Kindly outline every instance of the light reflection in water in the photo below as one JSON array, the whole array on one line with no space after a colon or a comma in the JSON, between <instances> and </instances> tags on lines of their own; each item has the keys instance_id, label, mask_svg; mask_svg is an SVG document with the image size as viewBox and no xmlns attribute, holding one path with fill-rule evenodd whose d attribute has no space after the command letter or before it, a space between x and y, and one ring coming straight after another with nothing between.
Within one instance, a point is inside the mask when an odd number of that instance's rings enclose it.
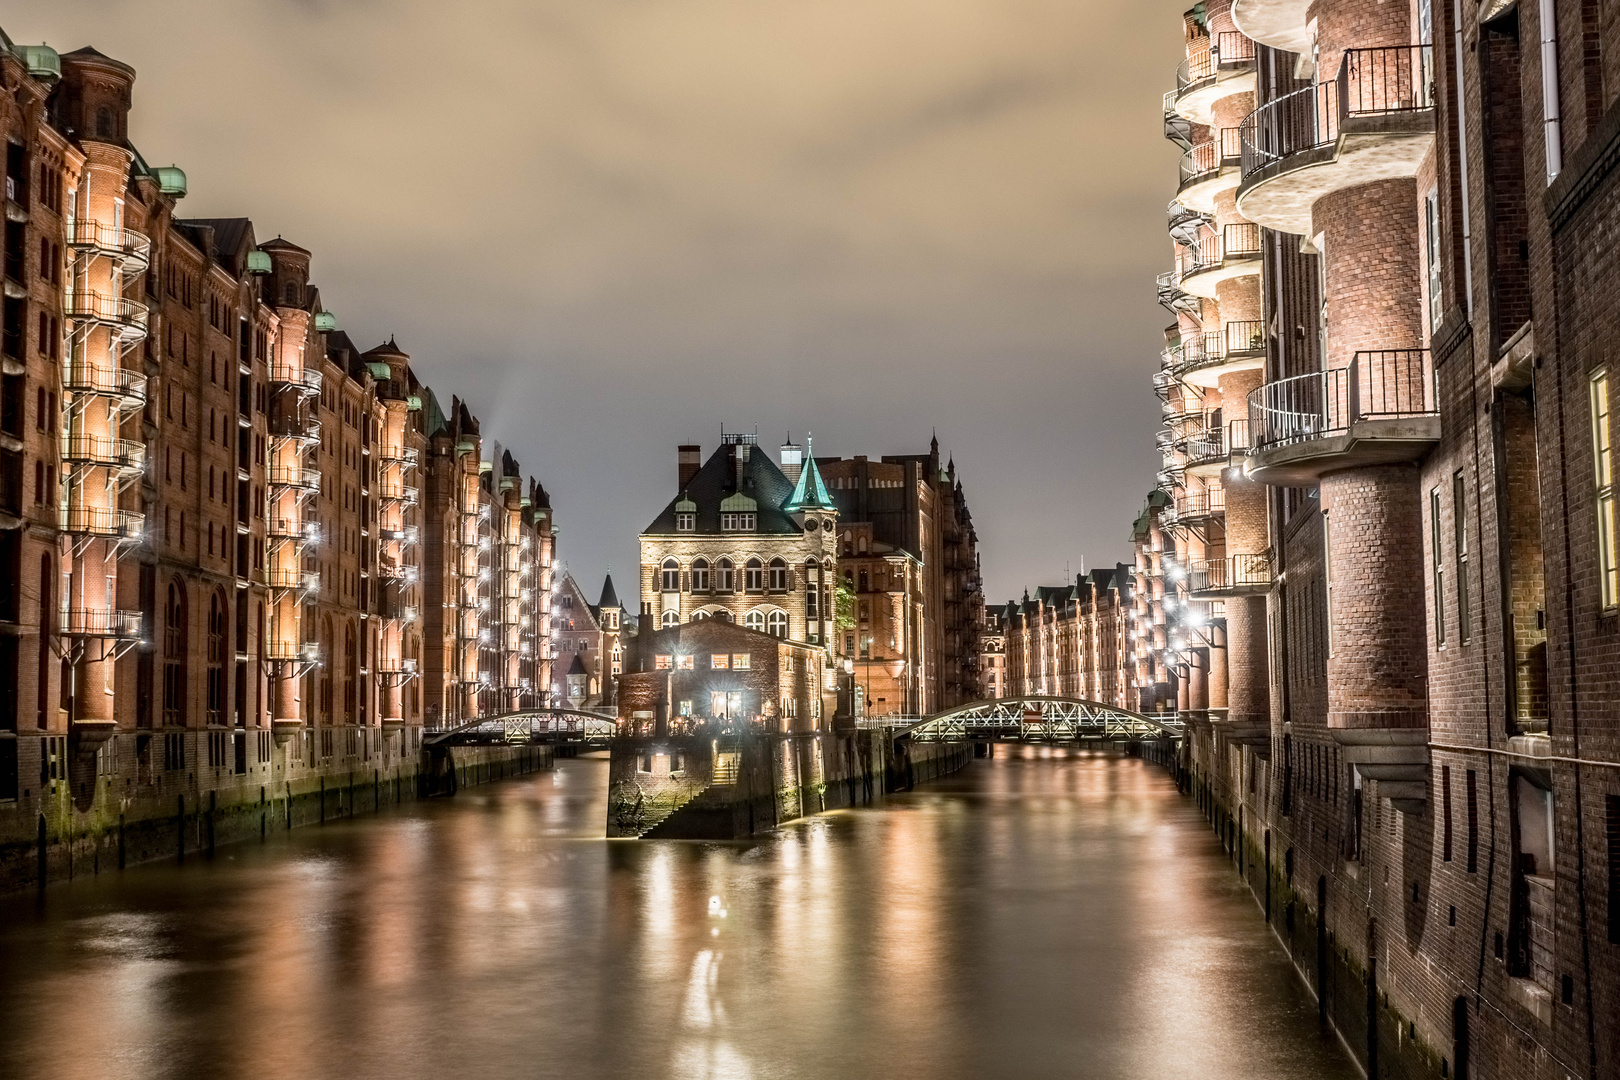
<instances>
[{"instance_id":1,"label":"light reflection in water","mask_svg":"<svg viewBox=\"0 0 1620 1080\"><path fill-rule=\"evenodd\" d=\"M66 1079L339 1077L348 1080L518 1076L676 1078L680 1080L904 1076L936 1078L1114 1076L1349 1078L1354 1071L1314 1024L1314 1010L1207 829L1157 769L1094 753L1003 748L995 759L877 807L819 815L747 844L604 842L605 761L562 761L556 770L372 818L340 822L200 860L135 870L0 903L1 1077L46 1075Z\"/></svg>"}]
</instances>

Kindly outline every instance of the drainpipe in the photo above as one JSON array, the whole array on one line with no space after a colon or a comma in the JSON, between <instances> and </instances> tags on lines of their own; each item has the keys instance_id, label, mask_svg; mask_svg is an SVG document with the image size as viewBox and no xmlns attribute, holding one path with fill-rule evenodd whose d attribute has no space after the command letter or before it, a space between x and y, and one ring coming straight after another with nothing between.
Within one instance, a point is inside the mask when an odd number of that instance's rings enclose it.
<instances>
[{"instance_id":1,"label":"drainpipe","mask_svg":"<svg viewBox=\"0 0 1620 1080\"><path fill-rule=\"evenodd\" d=\"M1549 186L1562 169L1561 148L1561 128L1559 110L1559 88L1555 0L1540 0L1539 11L1541 42L1541 61L1547 179Z\"/></svg>"},{"instance_id":2,"label":"drainpipe","mask_svg":"<svg viewBox=\"0 0 1620 1080\"><path fill-rule=\"evenodd\" d=\"M1462 203L1462 241L1464 264L1463 293L1466 313L1471 324L1473 312L1470 188L1468 169L1468 147L1463 106L1464 80L1462 16L1461 0L1454 0L1454 55L1456 71L1456 83L1454 96L1456 124L1459 149L1459 168Z\"/></svg>"}]
</instances>

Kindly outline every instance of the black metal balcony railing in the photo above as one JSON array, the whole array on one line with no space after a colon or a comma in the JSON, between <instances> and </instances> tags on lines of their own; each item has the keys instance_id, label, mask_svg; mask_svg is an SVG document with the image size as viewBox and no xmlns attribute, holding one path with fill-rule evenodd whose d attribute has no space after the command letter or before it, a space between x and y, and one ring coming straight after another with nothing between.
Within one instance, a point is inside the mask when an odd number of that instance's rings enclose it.
<instances>
[{"instance_id":1,"label":"black metal balcony railing","mask_svg":"<svg viewBox=\"0 0 1620 1080\"><path fill-rule=\"evenodd\" d=\"M1261 553L1229 556L1223 559L1195 560L1188 565L1188 586L1191 593L1214 593L1267 588L1273 581L1269 555Z\"/></svg>"},{"instance_id":2,"label":"black metal balcony railing","mask_svg":"<svg viewBox=\"0 0 1620 1080\"><path fill-rule=\"evenodd\" d=\"M1186 58L1177 71L1178 93L1185 92L1188 88L1216 77L1220 67L1254 60L1256 56L1254 42L1241 32L1229 31L1220 33L1214 37L1202 36L1187 42Z\"/></svg>"},{"instance_id":3,"label":"black metal balcony railing","mask_svg":"<svg viewBox=\"0 0 1620 1080\"><path fill-rule=\"evenodd\" d=\"M1241 173L1245 180L1265 167L1289 156L1336 142L1345 120L1420 111L1434 107L1432 46L1422 45L1345 50L1337 77L1294 92L1260 106L1244 120L1241 129L1242 152Z\"/></svg>"},{"instance_id":4,"label":"black metal balcony railing","mask_svg":"<svg viewBox=\"0 0 1620 1080\"><path fill-rule=\"evenodd\" d=\"M269 482L272 487L292 488L312 491L319 490L321 486L321 471L317 468L307 467L297 468L271 468L269 475Z\"/></svg>"},{"instance_id":5,"label":"black metal balcony railing","mask_svg":"<svg viewBox=\"0 0 1620 1080\"><path fill-rule=\"evenodd\" d=\"M137 407L146 400L147 380L145 375L126 369L80 361L64 365L62 379L64 389L76 393L90 394L116 398L127 407Z\"/></svg>"},{"instance_id":6,"label":"black metal balcony railing","mask_svg":"<svg viewBox=\"0 0 1620 1080\"><path fill-rule=\"evenodd\" d=\"M141 538L144 527L144 515L138 512L108 507L69 505L61 509L60 518L62 531L69 534L104 537L114 537L124 540L137 541Z\"/></svg>"},{"instance_id":7,"label":"black metal balcony railing","mask_svg":"<svg viewBox=\"0 0 1620 1080\"><path fill-rule=\"evenodd\" d=\"M1354 421L1414 418L1436 414L1431 356L1427 349L1360 351L1353 356L1350 366L1280 380L1259 387L1249 395L1249 423L1255 449L1346 433Z\"/></svg>"},{"instance_id":8,"label":"black metal balcony railing","mask_svg":"<svg viewBox=\"0 0 1620 1080\"><path fill-rule=\"evenodd\" d=\"M1227 354L1249 354L1264 353L1265 349L1264 323L1259 320L1239 320L1225 323L1222 328L1223 345Z\"/></svg>"},{"instance_id":9,"label":"black metal balcony railing","mask_svg":"<svg viewBox=\"0 0 1620 1080\"><path fill-rule=\"evenodd\" d=\"M1174 518L1179 521L1209 517L1225 511L1223 486L1189 488L1174 497Z\"/></svg>"},{"instance_id":10,"label":"black metal balcony railing","mask_svg":"<svg viewBox=\"0 0 1620 1080\"><path fill-rule=\"evenodd\" d=\"M68 609L61 613L61 633L66 636L75 637L133 640L142 638L143 616L139 610L94 609Z\"/></svg>"},{"instance_id":11,"label":"black metal balcony railing","mask_svg":"<svg viewBox=\"0 0 1620 1080\"><path fill-rule=\"evenodd\" d=\"M138 472L144 468L146 457L145 443L111 436L74 433L62 439L61 455L64 461L88 466L112 468L124 472Z\"/></svg>"},{"instance_id":12,"label":"black metal balcony railing","mask_svg":"<svg viewBox=\"0 0 1620 1080\"><path fill-rule=\"evenodd\" d=\"M288 387L305 394L318 394L322 386L322 374L318 368L308 367L296 367L286 364L277 364L272 367L270 378L277 388Z\"/></svg>"},{"instance_id":13,"label":"black metal balcony railing","mask_svg":"<svg viewBox=\"0 0 1620 1080\"><path fill-rule=\"evenodd\" d=\"M71 320L109 326L115 337L126 342L136 342L146 336L150 314L145 303L120 296L112 296L91 292L73 292L64 299L64 315Z\"/></svg>"},{"instance_id":14,"label":"black metal balcony railing","mask_svg":"<svg viewBox=\"0 0 1620 1080\"><path fill-rule=\"evenodd\" d=\"M1260 225L1251 222L1239 222L1224 226L1222 233L1222 260L1257 257L1262 253Z\"/></svg>"},{"instance_id":15,"label":"black metal balcony railing","mask_svg":"<svg viewBox=\"0 0 1620 1080\"><path fill-rule=\"evenodd\" d=\"M149 265L151 243L148 237L131 229L116 227L88 219L80 219L74 222L69 239L69 246L110 256L120 262L126 274L138 273Z\"/></svg>"}]
</instances>

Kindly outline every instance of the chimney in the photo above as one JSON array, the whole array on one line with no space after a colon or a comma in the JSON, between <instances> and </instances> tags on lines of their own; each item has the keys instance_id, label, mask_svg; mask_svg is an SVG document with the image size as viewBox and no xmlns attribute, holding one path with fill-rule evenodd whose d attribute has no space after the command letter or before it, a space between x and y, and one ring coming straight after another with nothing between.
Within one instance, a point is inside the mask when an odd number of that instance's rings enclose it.
<instances>
[{"instance_id":1,"label":"chimney","mask_svg":"<svg viewBox=\"0 0 1620 1080\"><path fill-rule=\"evenodd\" d=\"M744 442L734 446L735 478L735 487L738 492L743 492L746 466L751 455L752 445Z\"/></svg>"},{"instance_id":2,"label":"chimney","mask_svg":"<svg viewBox=\"0 0 1620 1080\"><path fill-rule=\"evenodd\" d=\"M678 486L683 492L687 489L691 481L699 471L701 467L701 445L680 445L678 449Z\"/></svg>"},{"instance_id":3,"label":"chimney","mask_svg":"<svg viewBox=\"0 0 1620 1080\"><path fill-rule=\"evenodd\" d=\"M790 483L796 483L803 466L803 448L790 440L782 445L780 449L780 458L781 470Z\"/></svg>"}]
</instances>

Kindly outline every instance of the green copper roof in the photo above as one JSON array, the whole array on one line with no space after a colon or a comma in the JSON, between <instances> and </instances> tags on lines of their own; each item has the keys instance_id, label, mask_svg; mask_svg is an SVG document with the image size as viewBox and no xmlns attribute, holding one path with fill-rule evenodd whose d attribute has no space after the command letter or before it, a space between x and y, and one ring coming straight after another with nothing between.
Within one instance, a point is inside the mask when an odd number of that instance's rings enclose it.
<instances>
[{"instance_id":1,"label":"green copper roof","mask_svg":"<svg viewBox=\"0 0 1620 1080\"><path fill-rule=\"evenodd\" d=\"M721 512L753 512L757 510L758 504L756 500L746 494L736 493L721 501Z\"/></svg>"},{"instance_id":2,"label":"green copper roof","mask_svg":"<svg viewBox=\"0 0 1620 1080\"><path fill-rule=\"evenodd\" d=\"M804 466L800 473L794 490L790 498L783 508L787 513L795 513L807 509L834 510L834 505L817 467L813 456L807 452Z\"/></svg>"}]
</instances>

